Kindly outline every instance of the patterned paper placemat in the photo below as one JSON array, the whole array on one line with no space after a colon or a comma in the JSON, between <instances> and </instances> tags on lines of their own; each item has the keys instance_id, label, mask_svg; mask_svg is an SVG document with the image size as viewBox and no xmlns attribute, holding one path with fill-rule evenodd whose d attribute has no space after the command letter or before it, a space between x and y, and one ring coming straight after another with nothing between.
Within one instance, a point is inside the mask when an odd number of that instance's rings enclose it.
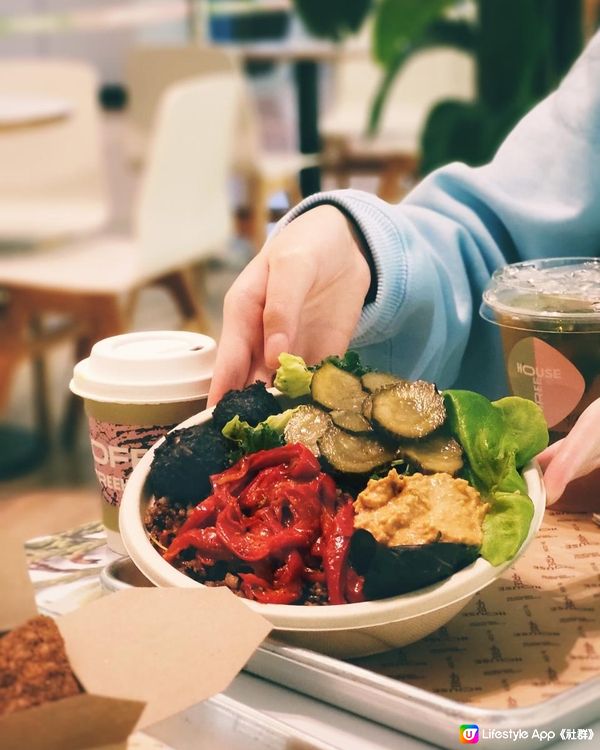
<instances>
[{"instance_id":1,"label":"patterned paper placemat","mask_svg":"<svg viewBox=\"0 0 600 750\"><path fill-rule=\"evenodd\" d=\"M356 661L362 666L460 702L493 708L515 708L541 702L589 679L600 677L600 529L589 515L548 511L540 531L522 558L497 581L478 594L456 618L427 638L411 646ZM39 607L50 614L63 614L102 594L98 579L100 570L117 556L106 548L102 524L89 524L73 531L29 541L27 545L30 573L34 582Z\"/></svg>"},{"instance_id":2,"label":"patterned paper placemat","mask_svg":"<svg viewBox=\"0 0 600 750\"><path fill-rule=\"evenodd\" d=\"M359 665L457 701L493 708L516 708L541 702L589 679L600 676L600 530L589 515L547 511L542 528L522 558L497 581L478 594L449 624L420 642L398 650L355 661Z\"/></svg>"}]
</instances>

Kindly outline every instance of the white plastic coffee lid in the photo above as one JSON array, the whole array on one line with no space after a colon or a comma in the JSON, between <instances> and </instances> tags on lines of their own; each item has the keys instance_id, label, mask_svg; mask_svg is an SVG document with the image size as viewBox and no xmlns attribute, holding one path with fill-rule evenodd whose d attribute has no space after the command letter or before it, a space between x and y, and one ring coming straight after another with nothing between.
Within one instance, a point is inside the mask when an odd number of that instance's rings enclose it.
<instances>
[{"instance_id":1,"label":"white plastic coffee lid","mask_svg":"<svg viewBox=\"0 0 600 750\"><path fill-rule=\"evenodd\" d=\"M70 386L72 392L84 398L101 402L134 404L169 403L203 398L208 393L216 356L216 343L214 339L198 333L178 331L145 331L125 334L105 339L95 344L89 356L75 366Z\"/></svg>"}]
</instances>

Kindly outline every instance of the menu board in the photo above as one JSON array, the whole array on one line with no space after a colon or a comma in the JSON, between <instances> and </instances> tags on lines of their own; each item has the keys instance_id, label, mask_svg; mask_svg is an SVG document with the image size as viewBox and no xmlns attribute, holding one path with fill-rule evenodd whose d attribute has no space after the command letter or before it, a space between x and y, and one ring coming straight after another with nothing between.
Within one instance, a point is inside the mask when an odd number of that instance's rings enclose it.
<instances>
[{"instance_id":1,"label":"menu board","mask_svg":"<svg viewBox=\"0 0 600 750\"><path fill-rule=\"evenodd\" d=\"M591 515L547 511L542 528L525 553L500 579L477 594L459 615L448 624L420 642L404 648L354 661L359 665L454 700L479 706L500 709L522 707L541 702L600 674L600 528L593 521Z\"/></svg>"}]
</instances>

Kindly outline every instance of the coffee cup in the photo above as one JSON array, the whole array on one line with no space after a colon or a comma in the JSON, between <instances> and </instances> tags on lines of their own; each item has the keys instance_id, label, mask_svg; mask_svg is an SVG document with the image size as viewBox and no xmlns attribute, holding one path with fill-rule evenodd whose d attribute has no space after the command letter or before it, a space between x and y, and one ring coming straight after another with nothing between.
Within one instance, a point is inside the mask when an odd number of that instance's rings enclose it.
<instances>
[{"instance_id":1,"label":"coffee cup","mask_svg":"<svg viewBox=\"0 0 600 750\"><path fill-rule=\"evenodd\" d=\"M102 501L102 520L106 530L108 547L121 554L126 554L118 530L118 510L126 480L134 467L150 446L180 422L205 408L216 355L216 342L210 337L197 333L177 331L147 331L121 335L105 339L95 344L89 356L75 366L70 386L72 392L83 398L88 421L94 467L100 486Z\"/></svg>"},{"instance_id":2,"label":"coffee cup","mask_svg":"<svg viewBox=\"0 0 600 750\"><path fill-rule=\"evenodd\" d=\"M485 319L499 326L502 340L507 379L513 394L534 400L542 408L553 440L565 437L587 405L600 396L600 260L595 258L576 257L536 260L509 265L495 272L484 294L480 312Z\"/></svg>"}]
</instances>

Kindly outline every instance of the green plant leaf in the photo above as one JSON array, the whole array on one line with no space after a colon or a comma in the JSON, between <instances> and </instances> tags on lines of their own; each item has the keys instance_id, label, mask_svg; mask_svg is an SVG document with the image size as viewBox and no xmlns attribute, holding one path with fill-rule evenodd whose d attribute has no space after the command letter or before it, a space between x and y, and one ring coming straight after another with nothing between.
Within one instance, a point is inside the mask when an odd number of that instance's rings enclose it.
<instances>
[{"instance_id":1,"label":"green plant leaf","mask_svg":"<svg viewBox=\"0 0 600 750\"><path fill-rule=\"evenodd\" d=\"M444 19L437 19L421 32L419 37L404 45L393 60L388 64L372 103L367 131L369 135L374 135L379 125L390 90L398 73L409 57L417 51L436 46L452 46L471 53L476 47L476 31L472 23L461 21L452 21Z\"/></svg>"},{"instance_id":2,"label":"green plant leaf","mask_svg":"<svg viewBox=\"0 0 600 750\"><path fill-rule=\"evenodd\" d=\"M294 5L300 17L310 33L317 37L338 40L350 33L358 31L372 7L373 0L294 0Z\"/></svg>"},{"instance_id":3,"label":"green plant leaf","mask_svg":"<svg viewBox=\"0 0 600 750\"><path fill-rule=\"evenodd\" d=\"M376 58L385 65L390 65L394 62L407 46L413 45L433 21L437 19L444 8L454 4L456 0L383 0L376 17L374 28L374 49Z\"/></svg>"}]
</instances>

